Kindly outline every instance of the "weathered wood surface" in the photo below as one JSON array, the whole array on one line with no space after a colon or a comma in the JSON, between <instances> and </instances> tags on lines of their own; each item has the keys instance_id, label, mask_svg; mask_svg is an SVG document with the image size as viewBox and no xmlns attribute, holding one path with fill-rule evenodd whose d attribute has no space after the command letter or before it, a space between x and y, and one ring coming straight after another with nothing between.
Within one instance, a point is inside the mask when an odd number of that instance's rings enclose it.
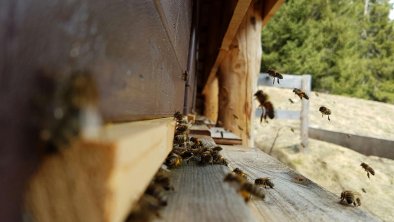
<instances>
[{"instance_id":1,"label":"weathered wood surface","mask_svg":"<svg viewBox=\"0 0 394 222\"><path fill-rule=\"evenodd\" d=\"M355 221L381 221L363 210L362 207L343 206L339 202L340 194L334 194L329 192L313 182L294 171L270 156L255 148L245 149L244 147L230 146L223 146L222 154L229 160L229 166L232 168L238 167L243 170L253 179L260 177L270 177L273 183L275 184L274 189L266 189L266 200L253 200L250 204L256 217L260 221Z\"/></svg>"},{"instance_id":2,"label":"weathered wood surface","mask_svg":"<svg viewBox=\"0 0 394 222\"><path fill-rule=\"evenodd\" d=\"M144 191L151 179L162 163L172 148L175 121L171 118L110 125L103 128L99 138L92 141L79 141L60 152L46 157L28 185L26 196L26 211L36 222L65 222L69 221L80 222L88 221L121 222L126 218L132 206Z\"/></svg>"},{"instance_id":3,"label":"weathered wood surface","mask_svg":"<svg viewBox=\"0 0 394 222\"><path fill-rule=\"evenodd\" d=\"M347 133L337 132L321 129L313 127L309 127L309 137L315 139L324 141L340 145L351 149L365 155L379 156L380 157L394 159L394 135L393 140L389 140L370 137L351 134Z\"/></svg>"},{"instance_id":4,"label":"weathered wood surface","mask_svg":"<svg viewBox=\"0 0 394 222\"><path fill-rule=\"evenodd\" d=\"M161 213L162 218L161 221L188 221L193 222L210 221L214 222L219 221L228 222L232 221L236 222L243 221L255 221L250 210L241 197L236 193L235 189L227 184L223 182L224 176L230 171L226 166L216 165L201 166L193 164L189 164L177 169L172 170L172 174L171 179L175 189L176 190L169 195L168 204Z\"/></svg>"},{"instance_id":5,"label":"weathered wood surface","mask_svg":"<svg viewBox=\"0 0 394 222\"><path fill-rule=\"evenodd\" d=\"M301 140L301 144L303 148L307 148L309 143L308 141L309 135L308 136L309 120L309 100L303 99L302 98L301 113L300 117L301 123L300 128ZM308 95L310 95L311 91L311 75L304 75L302 76L301 85L301 89Z\"/></svg>"}]
</instances>

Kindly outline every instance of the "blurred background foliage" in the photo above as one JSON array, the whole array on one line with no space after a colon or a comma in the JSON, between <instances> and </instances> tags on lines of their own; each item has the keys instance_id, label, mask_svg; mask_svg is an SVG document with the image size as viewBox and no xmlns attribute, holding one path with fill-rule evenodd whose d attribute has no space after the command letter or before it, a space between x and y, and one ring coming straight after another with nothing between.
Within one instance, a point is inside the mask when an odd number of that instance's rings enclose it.
<instances>
[{"instance_id":1,"label":"blurred background foliage","mask_svg":"<svg viewBox=\"0 0 394 222\"><path fill-rule=\"evenodd\" d=\"M263 53L261 70L265 71L271 67L283 73L294 74L311 74L313 82L312 86L314 90L328 93L351 96L385 102L394 103L394 21L389 19L389 15L392 5L387 0L288 0L277 13L263 29L262 36Z\"/></svg>"}]
</instances>

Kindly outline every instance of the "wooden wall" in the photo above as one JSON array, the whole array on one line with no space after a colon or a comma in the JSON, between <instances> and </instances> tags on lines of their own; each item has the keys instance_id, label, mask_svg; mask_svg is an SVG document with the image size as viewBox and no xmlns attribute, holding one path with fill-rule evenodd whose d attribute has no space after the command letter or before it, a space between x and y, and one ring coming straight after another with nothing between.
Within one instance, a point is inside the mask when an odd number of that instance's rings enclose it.
<instances>
[{"instance_id":1,"label":"wooden wall","mask_svg":"<svg viewBox=\"0 0 394 222\"><path fill-rule=\"evenodd\" d=\"M188 68L189 43L192 18L192 0L134 0L130 1L116 0L1 0L0 5L0 163L0 182L3 194L0 203L0 220L5 221L18 221L19 217L19 208L21 201L21 194L26 180L39 161L34 144L36 130L30 120L34 112L30 106L32 97L37 89L37 70L50 70L59 80L75 70L88 70L93 74L99 90L100 98L99 109L106 121L124 121L154 118L172 115L176 110L182 110L184 102L185 82L182 75Z\"/></svg>"}]
</instances>

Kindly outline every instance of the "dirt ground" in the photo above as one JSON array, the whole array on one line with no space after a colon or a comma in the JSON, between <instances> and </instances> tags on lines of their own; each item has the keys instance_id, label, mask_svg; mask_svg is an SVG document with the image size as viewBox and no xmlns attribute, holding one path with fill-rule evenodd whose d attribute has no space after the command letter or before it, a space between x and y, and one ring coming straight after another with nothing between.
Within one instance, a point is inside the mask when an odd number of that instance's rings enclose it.
<instances>
[{"instance_id":1,"label":"dirt ground","mask_svg":"<svg viewBox=\"0 0 394 222\"><path fill-rule=\"evenodd\" d=\"M272 150L272 155L333 193L339 194L344 190L353 190L360 194L362 203L361 207L385 221L394 221L394 160L372 156L366 156L341 146L321 141L310 139L308 149L304 151L300 144L299 128L300 122L295 120L272 120L267 123L260 124L256 117L255 132L255 145L268 153ZM329 130L387 139L394 140L394 105L340 96L330 95L321 93L317 95L313 92L310 96L310 125ZM299 99L289 90L267 87L262 89L267 92L276 109L300 110L301 105ZM332 110L331 121L327 121L327 117L322 118L318 108L323 104ZM369 179L366 173L360 166L361 162L365 162L374 168L376 174ZM293 100L295 104L289 103L289 98ZM274 146L272 146L276 135L277 139Z\"/></svg>"}]
</instances>

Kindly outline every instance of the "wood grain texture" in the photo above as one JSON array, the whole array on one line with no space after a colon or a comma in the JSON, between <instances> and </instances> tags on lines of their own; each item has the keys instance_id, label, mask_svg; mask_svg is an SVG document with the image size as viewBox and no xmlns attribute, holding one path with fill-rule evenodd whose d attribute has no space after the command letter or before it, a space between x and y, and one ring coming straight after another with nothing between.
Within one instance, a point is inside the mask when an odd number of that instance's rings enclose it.
<instances>
[{"instance_id":1,"label":"wood grain texture","mask_svg":"<svg viewBox=\"0 0 394 222\"><path fill-rule=\"evenodd\" d=\"M103 128L99 138L91 141L78 141L60 152L46 157L29 183L26 195L26 212L34 221L47 222L55 221L60 222L74 221L121 222L125 219L133 205L144 191L153 176L172 148L173 137L175 125L173 118L110 125Z\"/></svg>"},{"instance_id":2,"label":"wood grain texture","mask_svg":"<svg viewBox=\"0 0 394 222\"><path fill-rule=\"evenodd\" d=\"M218 165L201 166L190 164L177 169L172 170L172 181L174 185L175 191L169 195L168 204L161 213L162 219L159 221L186 221L195 222L208 221L217 222L221 221L225 222L256 221L242 198L236 192L234 188L223 182L224 176L229 170L227 167Z\"/></svg>"},{"instance_id":3,"label":"wood grain texture","mask_svg":"<svg viewBox=\"0 0 394 222\"><path fill-rule=\"evenodd\" d=\"M250 205L259 221L356 221L380 221L379 219L362 210L362 207L342 206L339 202L340 194L334 194L329 192L313 182L294 171L270 156L255 148L247 149L240 147L224 146L222 153L228 160L232 168L238 167L243 170L253 179L260 177L270 177L272 181L275 185L274 189L268 189L266 192L266 199L263 201L254 199ZM300 182L299 178L303 179Z\"/></svg>"}]
</instances>

